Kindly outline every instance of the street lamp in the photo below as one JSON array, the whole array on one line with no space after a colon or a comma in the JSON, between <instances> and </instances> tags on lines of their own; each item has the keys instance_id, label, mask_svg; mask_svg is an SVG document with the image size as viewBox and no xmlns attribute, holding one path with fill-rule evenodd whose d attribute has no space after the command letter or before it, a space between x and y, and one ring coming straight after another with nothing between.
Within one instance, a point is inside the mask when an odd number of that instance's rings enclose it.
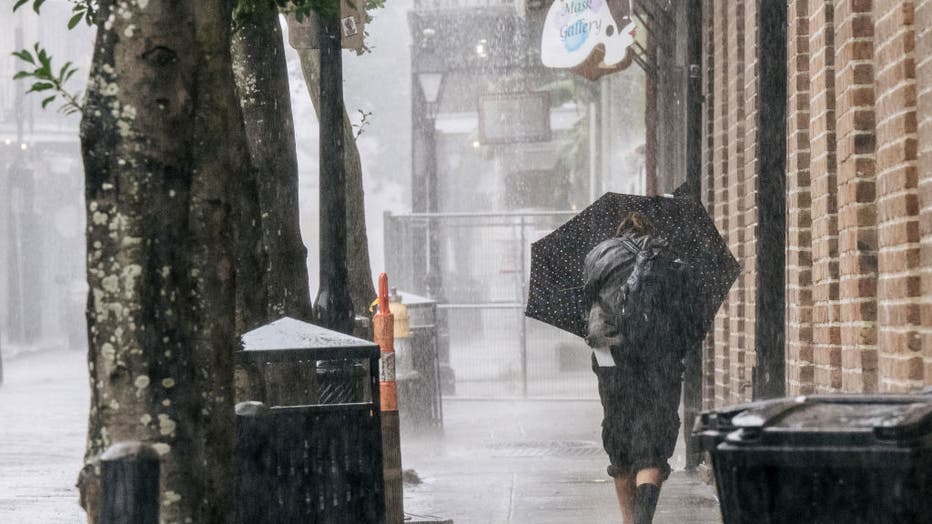
<instances>
[{"instance_id":1,"label":"street lamp","mask_svg":"<svg viewBox=\"0 0 932 524\"><path fill-rule=\"evenodd\" d=\"M425 100L426 108L426 112L429 120L433 121L436 117L438 106L438 101L441 90L443 79L443 71L423 71L418 73L418 81Z\"/></svg>"},{"instance_id":2,"label":"street lamp","mask_svg":"<svg viewBox=\"0 0 932 524\"><path fill-rule=\"evenodd\" d=\"M426 151L427 155L426 178L427 194L427 212L431 214L439 213L439 199L436 148L436 130L435 123L439 108L439 102L443 87L444 65L442 58L432 50L425 50L417 54L416 71L419 86L424 100L427 132L424 134L427 139ZM432 216L428 221L428 270L426 279L427 295L438 303L443 300L442 278L440 264L437 217Z\"/></svg>"},{"instance_id":3,"label":"street lamp","mask_svg":"<svg viewBox=\"0 0 932 524\"><path fill-rule=\"evenodd\" d=\"M443 59L434 49L435 43L431 38L435 32L431 29L426 29L423 34L427 38L415 49L414 56L413 71L416 75L424 106L424 131L420 134L423 138L425 167L423 181L417 181L426 185L426 210L429 215L427 225L428 247L428 269L426 279L426 291L429 298L439 305L446 302L440 262L439 219L437 215L440 211L439 201L436 135L436 120L443 91L445 65ZM436 314L436 343L442 376L451 378L449 386L452 393L453 373L449 363L449 334L447 325L446 310L438 308Z\"/></svg>"}]
</instances>

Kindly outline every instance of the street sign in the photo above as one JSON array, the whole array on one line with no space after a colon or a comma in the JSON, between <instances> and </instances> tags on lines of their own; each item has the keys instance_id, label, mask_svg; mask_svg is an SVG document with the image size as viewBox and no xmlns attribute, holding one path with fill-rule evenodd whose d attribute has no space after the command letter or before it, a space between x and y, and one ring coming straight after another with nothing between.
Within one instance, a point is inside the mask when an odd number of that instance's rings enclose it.
<instances>
[{"instance_id":1,"label":"street sign","mask_svg":"<svg viewBox=\"0 0 932 524\"><path fill-rule=\"evenodd\" d=\"M479 142L484 145L547 141L551 138L549 98L546 93L534 92L519 92L479 96Z\"/></svg>"},{"instance_id":2,"label":"street sign","mask_svg":"<svg viewBox=\"0 0 932 524\"><path fill-rule=\"evenodd\" d=\"M343 49L362 49L364 45L364 34L365 12L360 1L341 0L341 9L340 20L342 43ZM310 21L306 18L299 24L293 13L288 13L286 17L289 35L289 44L296 49L318 49L318 39L316 31Z\"/></svg>"},{"instance_id":3,"label":"street sign","mask_svg":"<svg viewBox=\"0 0 932 524\"><path fill-rule=\"evenodd\" d=\"M555 0L549 9L544 24L541 39L541 60L546 67L568 69L591 80L626 68L632 62L632 54L629 48L635 41L637 34L636 24L628 16L618 17L614 16L607 0Z\"/></svg>"}]
</instances>

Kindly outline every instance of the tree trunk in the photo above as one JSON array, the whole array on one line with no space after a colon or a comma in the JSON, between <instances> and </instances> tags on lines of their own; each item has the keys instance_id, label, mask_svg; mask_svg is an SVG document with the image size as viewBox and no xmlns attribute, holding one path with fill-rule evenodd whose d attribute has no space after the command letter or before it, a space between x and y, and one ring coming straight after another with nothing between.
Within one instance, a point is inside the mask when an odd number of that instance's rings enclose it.
<instances>
[{"instance_id":1,"label":"tree trunk","mask_svg":"<svg viewBox=\"0 0 932 524\"><path fill-rule=\"evenodd\" d=\"M236 225L250 219L237 210L250 177L243 124L235 95L230 55L231 0L121 2L101 0L97 37L80 132L86 177L89 306L88 312L91 401L85 467L79 479L82 501L94 521L99 494L98 457L111 443L133 439L153 444L162 456L161 515L162 522L226 522L229 514L233 431L232 363L236 342Z\"/></svg>"},{"instance_id":2,"label":"tree trunk","mask_svg":"<svg viewBox=\"0 0 932 524\"><path fill-rule=\"evenodd\" d=\"M365 208L361 161L351 123L344 107L344 125L346 200L347 249L350 295L356 313L360 315L368 315L368 306L376 296L371 274L365 218ZM303 73L312 103L319 118L320 112L320 58L319 51L315 49L298 49Z\"/></svg>"},{"instance_id":3,"label":"tree trunk","mask_svg":"<svg viewBox=\"0 0 932 524\"><path fill-rule=\"evenodd\" d=\"M312 315L306 260L307 251L301 237L299 218L298 185L298 172L289 87L283 40L278 14L273 5L260 2L248 17L235 22L232 46L233 68L238 96L243 115L249 152L257 177L258 206L261 228L259 254L262 265L251 283L237 287L243 302L251 298L264 302L255 311L261 315L246 322L246 329L286 316L309 321Z\"/></svg>"}]
</instances>

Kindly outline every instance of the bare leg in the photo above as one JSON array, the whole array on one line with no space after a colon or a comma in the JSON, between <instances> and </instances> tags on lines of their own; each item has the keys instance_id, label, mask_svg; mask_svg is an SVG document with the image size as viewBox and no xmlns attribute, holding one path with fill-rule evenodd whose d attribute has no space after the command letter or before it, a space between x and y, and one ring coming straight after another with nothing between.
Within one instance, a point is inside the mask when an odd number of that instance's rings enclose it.
<instances>
[{"instance_id":1,"label":"bare leg","mask_svg":"<svg viewBox=\"0 0 932 524\"><path fill-rule=\"evenodd\" d=\"M660 468L648 468L639 470L636 474L635 483L637 485L648 484L653 484L659 487L663 481L663 474Z\"/></svg>"},{"instance_id":2,"label":"bare leg","mask_svg":"<svg viewBox=\"0 0 932 524\"><path fill-rule=\"evenodd\" d=\"M634 522L635 489L636 489L634 475L625 475L614 478L615 491L621 508L624 524L630 524Z\"/></svg>"}]
</instances>

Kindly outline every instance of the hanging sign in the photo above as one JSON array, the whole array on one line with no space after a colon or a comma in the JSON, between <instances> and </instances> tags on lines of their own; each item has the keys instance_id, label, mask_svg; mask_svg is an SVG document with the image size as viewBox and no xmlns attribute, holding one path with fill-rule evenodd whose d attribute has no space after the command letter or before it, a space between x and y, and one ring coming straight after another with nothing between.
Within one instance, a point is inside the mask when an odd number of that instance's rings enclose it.
<instances>
[{"instance_id":1,"label":"hanging sign","mask_svg":"<svg viewBox=\"0 0 932 524\"><path fill-rule=\"evenodd\" d=\"M340 20L342 43L342 49L362 49L364 44L364 32L365 12L361 1L350 2L349 0L341 0L341 9ZM293 13L288 13L286 17L289 33L289 44L296 49L316 49L318 40L315 26L306 17L300 24L296 19Z\"/></svg>"},{"instance_id":2,"label":"hanging sign","mask_svg":"<svg viewBox=\"0 0 932 524\"><path fill-rule=\"evenodd\" d=\"M568 69L591 80L625 68L631 63L630 46L634 43L637 33L636 24L626 16L621 18L622 23L617 22L610 9L607 0L555 0L548 11L544 24L541 40L541 56L543 64L548 67Z\"/></svg>"},{"instance_id":3,"label":"hanging sign","mask_svg":"<svg viewBox=\"0 0 932 524\"><path fill-rule=\"evenodd\" d=\"M549 96L540 92L524 92L522 93L504 93L479 96L478 106L479 126L479 143L485 145L549 141L551 137Z\"/></svg>"}]
</instances>

